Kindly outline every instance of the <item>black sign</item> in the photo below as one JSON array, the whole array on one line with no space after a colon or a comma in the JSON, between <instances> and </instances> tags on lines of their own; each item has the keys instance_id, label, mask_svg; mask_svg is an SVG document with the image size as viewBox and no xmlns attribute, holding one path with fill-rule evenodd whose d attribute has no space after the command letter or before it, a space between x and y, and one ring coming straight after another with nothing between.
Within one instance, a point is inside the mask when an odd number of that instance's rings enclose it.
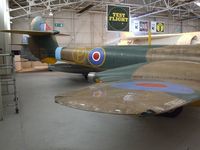
<instances>
[{"instance_id":1,"label":"black sign","mask_svg":"<svg viewBox=\"0 0 200 150\"><path fill-rule=\"evenodd\" d=\"M110 31L127 31L128 33L129 29L129 7L115 6L108 5L107 12L107 29Z\"/></svg>"}]
</instances>

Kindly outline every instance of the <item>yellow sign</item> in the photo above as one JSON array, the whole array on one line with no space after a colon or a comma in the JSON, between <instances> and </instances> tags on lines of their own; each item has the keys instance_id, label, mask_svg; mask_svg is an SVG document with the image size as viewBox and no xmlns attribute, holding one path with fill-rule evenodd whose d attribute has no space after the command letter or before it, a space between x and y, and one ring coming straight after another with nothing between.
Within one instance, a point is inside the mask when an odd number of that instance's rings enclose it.
<instances>
[{"instance_id":1,"label":"yellow sign","mask_svg":"<svg viewBox=\"0 0 200 150\"><path fill-rule=\"evenodd\" d=\"M164 32L164 27L165 27L164 23L159 22L157 23L156 24L156 32Z\"/></svg>"},{"instance_id":2,"label":"yellow sign","mask_svg":"<svg viewBox=\"0 0 200 150\"><path fill-rule=\"evenodd\" d=\"M109 21L115 21L124 22L128 22L128 18L124 16L127 14L123 13L112 13L112 16L109 16Z\"/></svg>"}]
</instances>

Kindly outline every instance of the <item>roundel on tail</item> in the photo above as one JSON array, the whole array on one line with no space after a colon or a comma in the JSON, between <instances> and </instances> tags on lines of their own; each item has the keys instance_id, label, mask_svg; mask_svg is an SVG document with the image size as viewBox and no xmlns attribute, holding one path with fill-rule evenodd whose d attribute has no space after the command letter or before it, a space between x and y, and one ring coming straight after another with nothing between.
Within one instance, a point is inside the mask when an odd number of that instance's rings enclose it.
<instances>
[{"instance_id":1,"label":"roundel on tail","mask_svg":"<svg viewBox=\"0 0 200 150\"><path fill-rule=\"evenodd\" d=\"M106 55L104 49L102 48L95 48L93 49L89 52L88 59L90 63L91 64L96 66L100 66L104 63Z\"/></svg>"}]
</instances>

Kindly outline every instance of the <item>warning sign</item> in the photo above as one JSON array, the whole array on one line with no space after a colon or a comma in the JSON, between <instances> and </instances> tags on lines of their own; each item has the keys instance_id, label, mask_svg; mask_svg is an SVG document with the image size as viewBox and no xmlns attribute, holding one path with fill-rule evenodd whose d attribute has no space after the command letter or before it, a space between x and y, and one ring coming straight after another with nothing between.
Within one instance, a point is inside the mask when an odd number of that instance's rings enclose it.
<instances>
[{"instance_id":1,"label":"warning sign","mask_svg":"<svg viewBox=\"0 0 200 150\"><path fill-rule=\"evenodd\" d=\"M163 22L158 22L152 21L151 24L151 32L154 33L161 33L165 32L165 23Z\"/></svg>"},{"instance_id":2,"label":"warning sign","mask_svg":"<svg viewBox=\"0 0 200 150\"><path fill-rule=\"evenodd\" d=\"M161 23L162 22L157 22L156 27L156 32L164 32L164 23L163 22Z\"/></svg>"}]
</instances>

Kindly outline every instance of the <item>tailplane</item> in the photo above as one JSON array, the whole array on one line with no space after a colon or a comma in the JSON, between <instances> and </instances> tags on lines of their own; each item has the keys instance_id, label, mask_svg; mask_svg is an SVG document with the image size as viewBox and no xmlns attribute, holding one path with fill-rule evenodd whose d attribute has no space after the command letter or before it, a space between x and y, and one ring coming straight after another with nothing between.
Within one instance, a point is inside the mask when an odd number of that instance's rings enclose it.
<instances>
[{"instance_id":1,"label":"tailplane","mask_svg":"<svg viewBox=\"0 0 200 150\"><path fill-rule=\"evenodd\" d=\"M5 32L17 34L25 34L29 35L28 42L28 48L31 53L42 62L53 64L56 62L55 55L55 51L58 47L58 44L54 35L60 33L57 31L52 31L50 26L48 26L44 19L42 17L38 16L34 18L31 23L31 30L0 30L0 32Z\"/></svg>"}]
</instances>

